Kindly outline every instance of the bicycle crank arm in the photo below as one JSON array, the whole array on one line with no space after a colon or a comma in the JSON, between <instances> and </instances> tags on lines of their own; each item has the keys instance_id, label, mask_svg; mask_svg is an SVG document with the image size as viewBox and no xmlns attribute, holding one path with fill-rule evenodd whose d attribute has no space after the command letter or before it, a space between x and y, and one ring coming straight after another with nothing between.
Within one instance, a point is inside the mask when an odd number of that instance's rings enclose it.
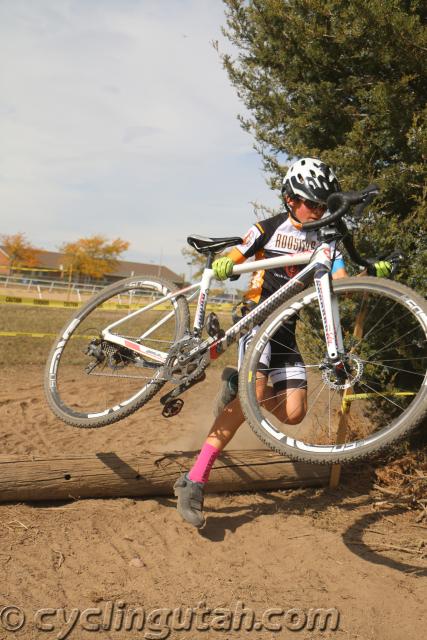
<instances>
[{"instance_id":1,"label":"bicycle crank arm","mask_svg":"<svg viewBox=\"0 0 427 640\"><path fill-rule=\"evenodd\" d=\"M184 401L177 397L196 384L203 381L206 377L205 371L196 379L179 385L160 398L160 403L165 406L161 414L165 417L172 417L178 414L182 408Z\"/></svg>"}]
</instances>

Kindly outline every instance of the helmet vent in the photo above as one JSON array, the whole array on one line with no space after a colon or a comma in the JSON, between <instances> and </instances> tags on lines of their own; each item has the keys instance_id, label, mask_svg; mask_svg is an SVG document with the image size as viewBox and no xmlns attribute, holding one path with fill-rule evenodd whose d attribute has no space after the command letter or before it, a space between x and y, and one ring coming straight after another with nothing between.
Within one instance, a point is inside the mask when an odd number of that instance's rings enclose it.
<instances>
[{"instance_id":1,"label":"helmet vent","mask_svg":"<svg viewBox=\"0 0 427 640\"><path fill-rule=\"evenodd\" d=\"M283 179L283 188L289 196L295 196L316 202L326 204L328 197L333 193L341 191L337 178L331 168L320 160L312 158L304 158L294 162Z\"/></svg>"}]
</instances>

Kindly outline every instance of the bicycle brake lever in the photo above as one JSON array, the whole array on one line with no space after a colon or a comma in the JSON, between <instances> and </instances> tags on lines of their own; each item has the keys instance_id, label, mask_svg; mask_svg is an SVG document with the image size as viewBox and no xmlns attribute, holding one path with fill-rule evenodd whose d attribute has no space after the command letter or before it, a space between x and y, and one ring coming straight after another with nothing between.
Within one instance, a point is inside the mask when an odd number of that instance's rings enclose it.
<instances>
[{"instance_id":1,"label":"bicycle brake lever","mask_svg":"<svg viewBox=\"0 0 427 640\"><path fill-rule=\"evenodd\" d=\"M361 217L365 208L374 200L379 191L380 190L374 191L369 192L363 200L363 201L356 205L353 209L353 216L356 220L357 219Z\"/></svg>"}]
</instances>

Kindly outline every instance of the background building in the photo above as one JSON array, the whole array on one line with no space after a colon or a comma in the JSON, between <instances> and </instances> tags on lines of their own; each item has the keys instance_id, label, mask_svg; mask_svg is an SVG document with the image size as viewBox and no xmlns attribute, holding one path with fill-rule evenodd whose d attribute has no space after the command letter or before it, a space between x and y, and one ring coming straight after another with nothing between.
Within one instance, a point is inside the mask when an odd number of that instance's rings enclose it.
<instances>
[{"instance_id":1,"label":"background building","mask_svg":"<svg viewBox=\"0 0 427 640\"><path fill-rule=\"evenodd\" d=\"M68 280L71 274L72 280L88 284L106 285L121 279L142 274L166 278L178 286L183 286L184 280L182 275L177 274L164 265L159 265L118 260L113 271L105 274L101 278L97 279L75 273L70 274L66 254L58 252L38 250L37 255L38 265L30 267L14 267L11 271L9 261L9 257L4 247L0 246L0 275L12 275L17 276L22 275L25 279L50 280Z\"/></svg>"}]
</instances>

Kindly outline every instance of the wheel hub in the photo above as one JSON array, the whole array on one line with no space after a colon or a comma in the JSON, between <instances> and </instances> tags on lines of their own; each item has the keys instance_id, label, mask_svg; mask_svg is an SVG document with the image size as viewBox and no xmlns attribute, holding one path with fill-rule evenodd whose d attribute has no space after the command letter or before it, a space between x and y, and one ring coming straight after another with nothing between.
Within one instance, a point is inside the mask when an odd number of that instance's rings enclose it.
<instances>
[{"instance_id":1,"label":"wheel hub","mask_svg":"<svg viewBox=\"0 0 427 640\"><path fill-rule=\"evenodd\" d=\"M361 379L363 372L363 363L357 356L350 354L344 360L334 364L328 363L322 366L322 380L331 388L337 390L344 390L350 388Z\"/></svg>"}]
</instances>

